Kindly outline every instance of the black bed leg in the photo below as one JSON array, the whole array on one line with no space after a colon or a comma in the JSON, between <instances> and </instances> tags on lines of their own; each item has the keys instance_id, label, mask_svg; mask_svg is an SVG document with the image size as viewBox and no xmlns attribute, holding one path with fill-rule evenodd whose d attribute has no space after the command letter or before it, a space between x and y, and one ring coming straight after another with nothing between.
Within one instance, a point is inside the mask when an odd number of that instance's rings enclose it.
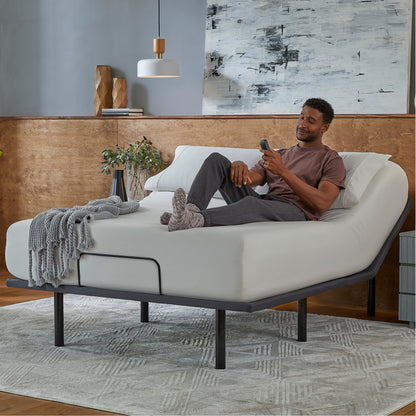
<instances>
[{"instance_id":1,"label":"black bed leg","mask_svg":"<svg viewBox=\"0 0 416 416\"><path fill-rule=\"evenodd\" d=\"M302 299L298 300L298 341L301 342L306 342L307 340L307 298Z\"/></svg>"},{"instance_id":2,"label":"black bed leg","mask_svg":"<svg viewBox=\"0 0 416 416\"><path fill-rule=\"evenodd\" d=\"M142 300L141 305L141 321L142 323L149 322L149 303L147 302L143 302Z\"/></svg>"},{"instance_id":3,"label":"black bed leg","mask_svg":"<svg viewBox=\"0 0 416 416\"><path fill-rule=\"evenodd\" d=\"M216 341L216 369L225 369L225 314L225 310L216 310L216 337L215 335Z\"/></svg>"},{"instance_id":4,"label":"black bed leg","mask_svg":"<svg viewBox=\"0 0 416 416\"><path fill-rule=\"evenodd\" d=\"M375 316L375 277L369 280L368 281L368 291L367 310L367 316L371 317Z\"/></svg>"},{"instance_id":5,"label":"black bed leg","mask_svg":"<svg viewBox=\"0 0 416 416\"><path fill-rule=\"evenodd\" d=\"M64 310L63 293L54 293L54 313L55 335L55 346L64 346Z\"/></svg>"}]
</instances>

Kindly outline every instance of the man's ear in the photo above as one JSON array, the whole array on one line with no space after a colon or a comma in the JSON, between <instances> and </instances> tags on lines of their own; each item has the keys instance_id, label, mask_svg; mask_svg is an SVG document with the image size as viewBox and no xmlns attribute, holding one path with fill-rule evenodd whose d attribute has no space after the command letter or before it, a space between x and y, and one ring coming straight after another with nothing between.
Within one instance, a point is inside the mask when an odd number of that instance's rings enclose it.
<instances>
[{"instance_id":1,"label":"man's ear","mask_svg":"<svg viewBox=\"0 0 416 416\"><path fill-rule=\"evenodd\" d=\"M329 123L326 123L322 125L321 129L321 133L324 134L329 128Z\"/></svg>"}]
</instances>

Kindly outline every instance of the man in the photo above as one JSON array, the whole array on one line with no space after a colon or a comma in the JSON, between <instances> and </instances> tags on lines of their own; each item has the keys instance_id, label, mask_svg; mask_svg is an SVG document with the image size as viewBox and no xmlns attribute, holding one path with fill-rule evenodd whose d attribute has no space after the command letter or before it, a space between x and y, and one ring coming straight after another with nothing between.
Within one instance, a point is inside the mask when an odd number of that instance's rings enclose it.
<instances>
[{"instance_id":1,"label":"man","mask_svg":"<svg viewBox=\"0 0 416 416\"><path fill-rule=\"evenodd\" d=\"M337 153L322 143L322 136L328 129L334 115L331 105L322 99L312 98L305 102L297 123L296 134L299 143L291 148L274 151L262 150L263 154L262 159L250 170L244 162L238 161L232 163L226 158L218 153L211 154L204 162L193 182L187 199L184 190L180 188L175 191L172 202L173 206L173 213L164 213L161 217L161 224L168 224L168 230L173 231L199 227L232 225L265 221L293 221L316 220L330 207L340 190L344 188L345 170L342 159ZM228 205L207 209L209 202L218 189ZM268 182L269 190L266 195L259 195L252 188L258 185L262 185Z\"/></svg>"}]
</instances>

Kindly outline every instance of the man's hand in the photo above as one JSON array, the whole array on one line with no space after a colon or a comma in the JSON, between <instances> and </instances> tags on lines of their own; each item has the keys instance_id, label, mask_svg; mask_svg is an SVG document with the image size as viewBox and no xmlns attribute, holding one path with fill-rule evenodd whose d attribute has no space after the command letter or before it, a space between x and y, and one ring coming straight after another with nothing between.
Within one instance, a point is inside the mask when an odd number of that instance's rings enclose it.
<instances>
[{"instance_id":1,"label":"man's hand","mask_svg":"<svg viewBox=\"0 0 416 416\"><path fill-rule=\"evenodd\" d=\"M233 183L238 187L240 187L247 184L251 185L251 180L249 176L249 171L248 167L244 162L240 161L236 161L231 164L230 173L230 178Z\"/></svg>"},{"instance_id":2,"label":"man's hand","mask_svg":"<svg viewBox=\"0 0 416 416\"><path fill-rule=\"evenodd\" d=\"M264 167L273 174L279 175L306 204L320 214L321 214L328 210L339 193L339 187L328 181L321 181L317 189L307 184L284 165L280 153L276 151L261 150L264 154L262 158L264 162Z\"/></svg>"},{"instance_id":3,"label":"man's hand","mask_svg":"<svg viewBox=\"0 0 416 416\"><path fill-rule=\"evenodd\" d=\"M281 175L287 167L283 164L282 158L279 152L275 151L272 151L262 150L263 154L264 167L268 170L273 174L277 175Z\"/></svg>"},{"instance_id":4,"label":"man's hand","mask_svg":"<svg viewBox=\"0 0 416 416\"><path fill-rule=\"evenodd\" d=\"M265 182L265 178L260 174L252 170L249 170L247 166L244 162L240 161L236 161L231 164L230 172L230 176L231 180L237 187L241 187L247 184L252 187L259 185L263 185Z\"/></svg>"}]
</instances>

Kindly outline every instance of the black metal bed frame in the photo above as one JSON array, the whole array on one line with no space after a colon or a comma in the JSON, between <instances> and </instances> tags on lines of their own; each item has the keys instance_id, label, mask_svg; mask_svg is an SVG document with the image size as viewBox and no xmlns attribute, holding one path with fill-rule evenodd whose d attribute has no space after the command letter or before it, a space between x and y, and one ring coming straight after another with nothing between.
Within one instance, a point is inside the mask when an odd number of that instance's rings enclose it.
<instances>
[{"instance_id":1,"label":"black metal bed frame","mask_svg":"<svg viewBox=\"0 0 416 416\"><path fill-rule=\"evenodd\" d=\"M7 286L11 287L54 292L54 308L55 346L64 346L64 302L63 297L64 293L141 301L141 322L149 322L149 303L161 303L216 309L215 320L215 331L216 369L225 369L226 363L226 344L225 340L226 324L226 310L233 311L253 312L294 301L298 301L298 342L307 342L307 298L314 295L342 287L365 281L368 281L367 292L367 316L375 316L375 277L385 258L395 238L399 232L412 206L412 201L409 199L402 213L379 252L371 264L367 268L360 272L278 295L249 302L221 301L167 295L163 295L161 289L159 294L155 294L96 288L85 286L62 285L56 288L49 284L38 287L29 287L27 281L19 278L12 278L7 280ZM128 256L117 256L93 253L84 253L84 255L94 255L112 257L140 258ZM154 259L149 259L157 263L160 283L160 266Z\"/></svg>"}]
</instances>

